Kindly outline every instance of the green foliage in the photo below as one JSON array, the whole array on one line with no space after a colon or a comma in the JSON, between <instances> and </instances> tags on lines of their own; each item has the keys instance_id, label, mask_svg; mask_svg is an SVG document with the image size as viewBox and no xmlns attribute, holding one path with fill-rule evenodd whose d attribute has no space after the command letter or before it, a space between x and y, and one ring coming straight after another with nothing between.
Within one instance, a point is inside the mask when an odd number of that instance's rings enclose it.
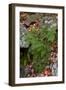
<instances>
[{"instance_id":1,"label":"green foliage","mask_svg":"<svg viewBox=\"0 0 66 90\"><path fill-rule=\"evenodd\" d=\"M19 53L21 54L20 57L20 61L21 67L23 64L23 66L27 65L27 64L28 60L27 62L28 58L27 58L25 53L23 56L23 53Z\"/></svg>"},{"instance_id":2,"label":"green foliage","mask_svg":"<svg viewBox=\"0 0 66 90\"><path fill-rule=\"evenodd\" d=\"M47 34L48 41L53 42L55 39L56 29L57 28L54 27L50 28Z\"/></svg>"},{"instance_id":3,"label":"green foliage","mask_svg":"<svg viewBox=\"0 0 66 90\"><path fill-rule=\"evenodd\" d=\"M36 31L35 27L34 30L32 27L32 31L26 33L25 38L26 42L32 45L31 46L29 49L29 54L30 52L33 56L33 61L34 67L37 73L43 72L41 71L44 70L45 66L49 64L49 60L48 60L51 50L50 46L51 48L51 43L55 40L56 32L55 27L50 27L50 29L46 26L43 27L37 31Z\"/></svg>"}]
</instances>

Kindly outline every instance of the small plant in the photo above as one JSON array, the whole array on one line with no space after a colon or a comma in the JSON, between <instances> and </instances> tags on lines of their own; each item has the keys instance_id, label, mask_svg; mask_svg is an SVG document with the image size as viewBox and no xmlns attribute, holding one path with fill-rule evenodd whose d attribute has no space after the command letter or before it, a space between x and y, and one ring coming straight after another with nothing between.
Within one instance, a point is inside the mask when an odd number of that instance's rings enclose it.
<instances>
[{"instance_id":1,"label":"small plant","mask_svg":"<svg viewBox=\"0 0 66 90\"><path fill-rule=\"evenodd\" d=\"M31 46L28 51L29 55L31 54L33 57L32 61L34 65L33 65L35 70L36 70L37 73L41 73L45 68L48 64L49 66L49 59L51 51L51 47L52 43L56 40L56 36L57 32L56 34L56 28L53 26L49 28L50 27L45 26L40 28L39 28L37 32L36 28L31 28L31 32L30 30L26 33L25 38L26 42L29 44L31 44Z\"/></svg>"}]
</instances>

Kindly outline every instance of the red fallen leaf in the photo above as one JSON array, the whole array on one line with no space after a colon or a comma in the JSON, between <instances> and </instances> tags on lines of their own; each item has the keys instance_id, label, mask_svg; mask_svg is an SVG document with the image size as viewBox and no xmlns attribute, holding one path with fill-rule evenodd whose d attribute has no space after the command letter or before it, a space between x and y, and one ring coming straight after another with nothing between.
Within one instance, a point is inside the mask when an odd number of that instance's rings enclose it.
<instances>
[{"instance_id":1,"label":"red fallen leaf","mask_svg":"<svg viewBox=\"0 0 66 90\"><path fill-rule=\"evenodd\" d=\"M44 71L44 76L51 76L52 74L52 70L50 68L46 68Z\"/></svg>"}]
</instances>

